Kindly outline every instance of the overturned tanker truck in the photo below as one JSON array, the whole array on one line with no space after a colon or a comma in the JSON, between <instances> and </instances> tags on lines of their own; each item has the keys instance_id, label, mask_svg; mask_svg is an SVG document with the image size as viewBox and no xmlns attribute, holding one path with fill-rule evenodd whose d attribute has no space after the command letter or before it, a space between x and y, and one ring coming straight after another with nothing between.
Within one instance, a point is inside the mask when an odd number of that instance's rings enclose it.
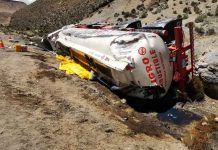
<instances>
[{"instance_id":1,"label":"overturned tanker truck","mask_svg":"<svg viewBox=\"0 0 218 150\"><path fill-rule=\"evenodd\" d=\"M93 77L106 85L112 90L118 90L127 94L125 95L146 99L158 99L164 97L169 90L170 87L173 81L179 90L183 91L188 77L192 74L193 76L194 62L194 51L193 28L193 24L189 22L190 43L184 46L182 24L182 19L165 19L167 20L158 21L148 25L142 26L141 21L135 21L124 24L116 25L101 24L99 23L88 25L71 25L65 26L61 29L49 34L43 41L51 46L55 50L62 50L63 53L68 54L77 62L93 73L92 74Z\"/></svg>"}]
</instances>

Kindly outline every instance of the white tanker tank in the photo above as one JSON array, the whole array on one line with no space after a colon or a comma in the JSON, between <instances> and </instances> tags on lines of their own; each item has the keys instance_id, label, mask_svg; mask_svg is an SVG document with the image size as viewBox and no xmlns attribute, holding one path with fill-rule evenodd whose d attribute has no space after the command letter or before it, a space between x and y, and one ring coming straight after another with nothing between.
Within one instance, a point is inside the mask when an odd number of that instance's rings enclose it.
<instances>
[{"instance_id":1,"label":"white tanker tank","mask_svg":"<svg viewBox=\"0 0 218 150\"><path fill-rule=\"evenodd\" d=\"M48 39L53 49L62 49L69 50L72 58L93 72L96 77L101 81L105 83L110 83L111 90L119 90L127 94L127 95L145 99L149 99L160 98L164 96L170 88L173 76L173 66L170 60L170 51L161 37L154 33L149 33L137 31L123 31L105 28L97 29L85 28L73 25L63 27L63 28L48 35Z\"/></svg>"}]
</instances>

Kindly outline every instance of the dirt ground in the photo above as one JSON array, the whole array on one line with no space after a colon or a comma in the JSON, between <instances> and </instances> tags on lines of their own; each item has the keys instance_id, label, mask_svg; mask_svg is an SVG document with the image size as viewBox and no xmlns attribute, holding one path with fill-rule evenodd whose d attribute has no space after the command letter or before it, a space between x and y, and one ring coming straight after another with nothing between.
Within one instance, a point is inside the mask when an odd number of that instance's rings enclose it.
<instances>
[{"instance_id":1,"label":"dirt ground","mask_svg":"<svg viewBox=\"0 0 218 150\"><path fill-rule=\"evenodd\" d=\"M183 103L168 99L158 102L149 101L145 102L131 98L127 98L127 103L123 103L123 98L119 97L97 82L83 80L76 76L69 76L58 70L58 62L53 54L42 51L38 48L30 46L28 52L18 53L12 48L0 49L0 142L0 149L8 150L23 149L21 150L40 149L70 149L74 150L91 149L111 149L115 150L119 149L130 150L153 150L204 149L217 149L218 131L217 123L213 120L218 113L218 101L208 98L202 102L193 102ZM5 40L5 45L9 47L12 43ZM178 120L171 116L177 114Z\"/></svg>"}]
</instances>

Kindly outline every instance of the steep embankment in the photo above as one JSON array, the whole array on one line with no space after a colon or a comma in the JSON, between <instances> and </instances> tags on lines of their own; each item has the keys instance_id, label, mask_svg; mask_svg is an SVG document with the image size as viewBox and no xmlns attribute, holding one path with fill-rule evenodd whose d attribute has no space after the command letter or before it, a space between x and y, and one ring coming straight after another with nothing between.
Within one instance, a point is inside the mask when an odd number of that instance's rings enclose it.
<instances>
[{"instance_id":1,"label":"steep embankment","mask_svg":"<svg viewBox=\"0 0 218 150\"><path fill-rule=\"evenodd\" d=\"M37 32L43 33L47 33L59 28L63 26L64 25L78 22L89 15L90 14L96 11L101 7L102 7L114 0L82 0L84 1L78 0L37 0L37 1L29 6L24 8L25 9L20 10L13 15L10 25L12 28L22 30L33 30Z\"/></svg>"}]
</instances>

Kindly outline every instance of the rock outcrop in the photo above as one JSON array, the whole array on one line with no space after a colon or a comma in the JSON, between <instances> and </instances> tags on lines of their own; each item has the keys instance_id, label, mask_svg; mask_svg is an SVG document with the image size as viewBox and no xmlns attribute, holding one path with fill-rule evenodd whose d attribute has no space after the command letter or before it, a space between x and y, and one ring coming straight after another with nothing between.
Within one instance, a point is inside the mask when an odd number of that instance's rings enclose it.
<instances>
[{"instance_id":1,"label":"rock outcrop","mask_svg":"<svg viewBox=\"0 0 218 150\"><path fill-rule=\"evenodd\" d=\"M212 98L217 99L218 99L218 49L215 49L209 52L201 58L197 64L196 68L198 73L204 84L205 93Z\"/></svg>"}]
</instances>

